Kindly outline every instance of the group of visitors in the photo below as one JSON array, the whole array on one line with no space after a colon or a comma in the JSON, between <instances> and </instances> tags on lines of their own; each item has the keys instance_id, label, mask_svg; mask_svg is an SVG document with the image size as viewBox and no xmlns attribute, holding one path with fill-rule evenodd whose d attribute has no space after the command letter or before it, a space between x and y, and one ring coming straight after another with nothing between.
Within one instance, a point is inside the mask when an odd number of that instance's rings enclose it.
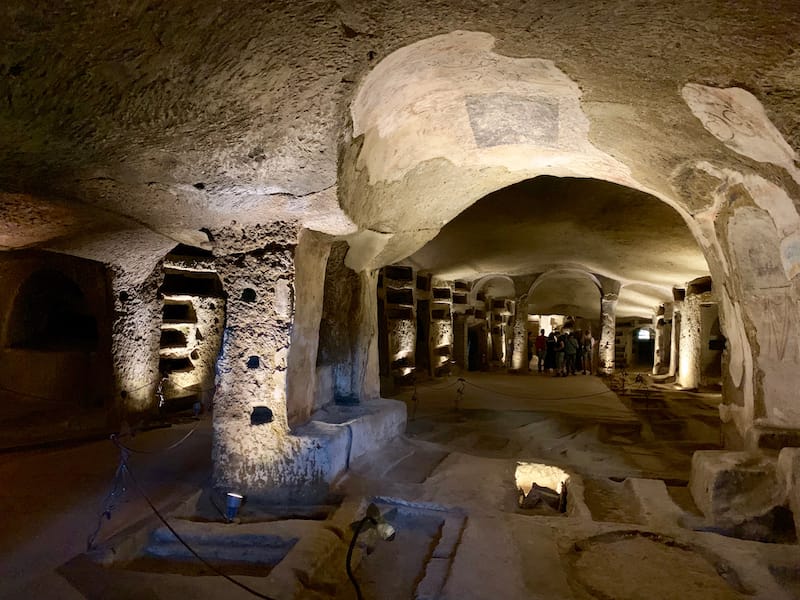
<instances>
[{"instance_id":1,"label":"group of visitors","mask_svg":"<svg viewBox=\"0 0 800 600\"><path fill-rule=\"evenodd\" d=\"M592 348L593 340L590 331L579 332L575 331L553 331L546 337L544 328L536 338L532 349L535 353L539 373L551 373L555 376L565 377L569 375L576 375L580 370L584 375L592 372Z\"/></svg>"}]
</instances>

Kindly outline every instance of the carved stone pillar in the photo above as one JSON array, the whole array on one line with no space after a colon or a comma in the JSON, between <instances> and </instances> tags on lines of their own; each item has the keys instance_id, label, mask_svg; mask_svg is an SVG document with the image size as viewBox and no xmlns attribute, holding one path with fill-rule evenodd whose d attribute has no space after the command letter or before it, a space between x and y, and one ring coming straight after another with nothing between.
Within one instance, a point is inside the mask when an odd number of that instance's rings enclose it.
<instances>
[{"instance_id":1,"label":"carved stone pillar","mask_svg":"<svg viewBox=\"0 0 800 600\"><path fill-rule=\"evenodd\" d=\"M682 325L683 302L675 300L672 304L672 322L670 336L670 355L668 376L676 376L678 368L680 349L680 332Z\"/></svg>"},{"instance_id":2,"label":"carved stone pillar","mask_svg":"<svg viewBox=\"0 0 800 600\"><path fill-rule=\"evenodd\" d=\"M290 225L277 223L268 227L245 230L233 227L215 233L218 274L228 295L226 324L217 369L217 388L213 421L213 457L215 482L218 487L253 495L291 483L301 485L302 474L291 473L286 458L292 455L294 442L290 435L287 408L287 364L294 311L295 250L298 231Z\"/></svg>"},{"instance_id":3,"label":"carved stone pillar","mask_svg":"<svg viewBox=\"0 0 800 600\"><path fill-rule=\"evenodd\" d=\"M620 283L612 280L604 280L603 284L601 300L601 334L599 344L599 369L602 373L609 374L613 372L614 368L615 342L615 328L616 308L620 287Z\"/></svg>"},{"instance_id":4,"label":"carved stone pillar","mask_svg":"<svg viewBox=\"0 0 800 600\"><path fill-rule=\"evenodd\" d=\"M679 360L677 378L677 383L684 388L696 388L700 385L701 373L701 357L704 340L702 339L701 306L702 301L710 299L710 292L694 292L691 285L687 290L682 312L681 330L679 340Z\"/></svg>"},{"instance_id":5,"label":"carved stone pillar","mask_svg":"<svg viewBox=\"0 0 800 600\"><path fill-rule=\"evenodd\" d=\"M527 327L527 296L523 295L518 298L515 304L515 317L513 329L513 347L511 361L511 368L516 371L528 371L528 362L527 358L528 350Z\"/></svg>"}]
</instances>

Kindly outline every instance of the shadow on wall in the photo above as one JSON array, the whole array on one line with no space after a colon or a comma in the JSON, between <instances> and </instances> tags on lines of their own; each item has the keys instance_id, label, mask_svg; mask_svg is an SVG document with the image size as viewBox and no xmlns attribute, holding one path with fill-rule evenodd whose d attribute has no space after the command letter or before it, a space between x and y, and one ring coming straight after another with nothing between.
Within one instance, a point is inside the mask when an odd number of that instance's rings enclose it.
<instances>
[{"instance_id":1,"label":"shadow on wall","mask_svg":"<svg viewBox=\"0 0 800 600\"><path fill-rule=\"evenodd\" d=\"M319 340L316 365L319 384L317 388L318 392L312 412L331 401L344 402L357 401L358 395L353 350L358 332L355 317L359 310L359 302L361 290L361 282L357 274L343 263L349 247L346 242L335 242L331 247L325 274L322 317L320 321Z\"/></svg>"}]
</instances>

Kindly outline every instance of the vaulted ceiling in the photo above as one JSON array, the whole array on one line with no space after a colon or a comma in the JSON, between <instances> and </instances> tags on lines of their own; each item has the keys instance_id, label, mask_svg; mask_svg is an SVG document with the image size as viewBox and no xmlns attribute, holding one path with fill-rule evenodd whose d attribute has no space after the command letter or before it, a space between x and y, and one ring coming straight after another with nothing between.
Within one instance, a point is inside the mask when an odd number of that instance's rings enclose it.
<instances>
[{"instance_id":1,"label":"vaulted ceiling","mask_svg":"<svg viewBox=\"0 0 800 600\"><path fill-rule=\"evenodd\" d=\"M709 273L700 248L682 218L670 207L650 195L616 184L590 179L562 178L542 176L489 194L465 210L443 228L437 236L409 258L410 264L446 279L474 279L489 272L516 275L538 274L568 268L567 272L538 290L536 301L539 312L562 311L566 305L574 308L570 313L596 318L599 311L599 290L584 277L569 274L569 269L602 275L623 283L617 314L624 316L649 316L658 304L672 299L672 286L683 287L686 282Z\"/></svg>"},{"instance_id":2,"label":"vaulted ceiling","mask_svg":"<svg viewBox=\"0 0 800 600\"><path fill-rule=\"evenodd\" d=\"M119 264L134 247L138 257L159 256L176 242L209 245L202 228L289 220L349 240L363 258L353 267L374 267L413 255L457 214L457 221L413 260L454 277L499 268L515 272L571 262L635 283L646 296L649 285L669 286L706 268L677 216L651 196L686 206L703 183L683 178L683 168L699 160L756 169L762 166L724 146L690 110L680 91L692 81L717 88L739 86L753 93L790 147L800 148L800 11L796 0L756 1L564 1L346 1L210 2L146 0L127 2L6 0L0 10L0 247L39 246ZM542 175L602 178L646 193L598 182L541 180L509 186ZM471 216L491 223L480 236ZM541 245L548 236L559 238L557 246Z\"/></svg>"}]
</instances>

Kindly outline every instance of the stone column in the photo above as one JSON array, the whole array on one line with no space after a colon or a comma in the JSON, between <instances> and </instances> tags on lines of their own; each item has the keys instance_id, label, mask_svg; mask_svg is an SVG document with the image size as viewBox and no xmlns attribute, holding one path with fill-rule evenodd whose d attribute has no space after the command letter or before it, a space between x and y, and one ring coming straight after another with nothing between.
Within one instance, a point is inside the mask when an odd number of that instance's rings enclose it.
<instances>
[{"instance_id":1,"label":"stone column","mask_svg":"<svg viewBox=\"0 0 800 600\"><path fill-rule=\"evenodd\" d=\"M351 316L355 332L352 351L351 393L362 401L378 398L380 394L378 343L377 301L377 284L378 270L369 270L359 273L360 287L356 312Z\"/></svg>"},{"instance_id":2,"label":"stone column","mask_svg":"<svg viewBox=\"0 0 800 600\"><path fill-rule=\"evenodd\" d=\"M602 282L601 297L601 333L599 343L599 371L605 374L611 374L614 369L615 343L615 318L616 308L620 287L620 283L613 280L606 279Z\"/></svg>"},{"instance_id":3,"label":"stone column","mask_svg":"<svg viewBox=\"0 0 800 600\"><path fill-rule=\"evenodd\" d=\"M665 334L665 307L662 305L658 313L653 318L654 340L654 355L652 375L660 375L666 373L668 366L668 357L667 346L670 341Z\"/></svg>"},{"instance_id":4,"label":"stone column","mask_svg":"<svg viewBox=\"0 0 800 600\"><path fill-rule=\"evenodd\" d=\"M680 350L680 345L679 338L682 325L682 318L683 302L676 300L672 305L672 321L670 339L670 357L668 375L672 377L677 375Z\"/></svg>"},{"instance_id":5,"label":"stone column","mask_svg":"<svg viewBox=\"0 0 800 600\"><path fill-rule=\"evenodd\" d=\"M327 236L304 229L300 234L294 259L295 267L295 286L296 306L291 337L291 347L288 358L287 401L287 409L289 424L293 427L305 423L316 407L315 400L317 396L317 376L316 372L319 341L320 323L322 316L325 272L330 249L330 242Z\"/></svg>"},{"instance_id":6,"label":"stone column","mask_svg":"<svg viewBox=\"0 0 800 600\"><path fill-rule=\"evenodd\" d=\"M293 225L275 223L268 226L244 230L234 227L214 232L216 261L219 276L228 295L226 324L217 369L217 387L213 420L213 450L214 476L217 487L255 496L292 483L300 485L309 474L291 472L290 458L294 453L288 422L286 384L288 356L294 310L295 250L298 232Z\"/></svg>"},{"instance_id":7,"label":"stone column","mask_svg":"<svg viewBox=\"0 0 800 600\"><path fill-rule=\"evenodd\" d=\"M518 298L515 304L515 319L513 329L513 348L511 362L511 368L516 371L528 372L528 362L527 358L528 348L527 325L527 295L523 295Z\"/></svg>"},{"instance_id":8,"label":"stone column","mask_svg":"<svg viewBox=\"0 0 800 600\"><path fill-rule=\"evenodd\" d=\"M468 370L468 356L467 352L468 338L468 331L467 318L464 314L458 313L453 313L453 357L457 366L465 371Z\"/></svg>"},{"instance_id":9,"label":"stone column","mask_svg":"<svg viewBox=\"0 0 800 600\"><path fill-rule=\"evenodd\" d=\"M701 364L702 346L704 342L702 338L701 303L710 299L710 292L704 290L696 292L691 285L687 290L682 313L682 320L679 343L679 361L677 379L677 383L684 388L697 388L701 381Z\"/></svg>"},{"instance_id":10,"label":"stone column","mask_svg":"<svg viewBox=\"0 0 800 600\"><path fill-rule=\"evenodd\" d=\"M486 355L487 365L491 365L494 355L494 349L495 341L493 332L494 322L494 316L492 308L492 298L487 296L485 299L485 314L487 329L487 336Z\"/></svg>"}]
</instances>

